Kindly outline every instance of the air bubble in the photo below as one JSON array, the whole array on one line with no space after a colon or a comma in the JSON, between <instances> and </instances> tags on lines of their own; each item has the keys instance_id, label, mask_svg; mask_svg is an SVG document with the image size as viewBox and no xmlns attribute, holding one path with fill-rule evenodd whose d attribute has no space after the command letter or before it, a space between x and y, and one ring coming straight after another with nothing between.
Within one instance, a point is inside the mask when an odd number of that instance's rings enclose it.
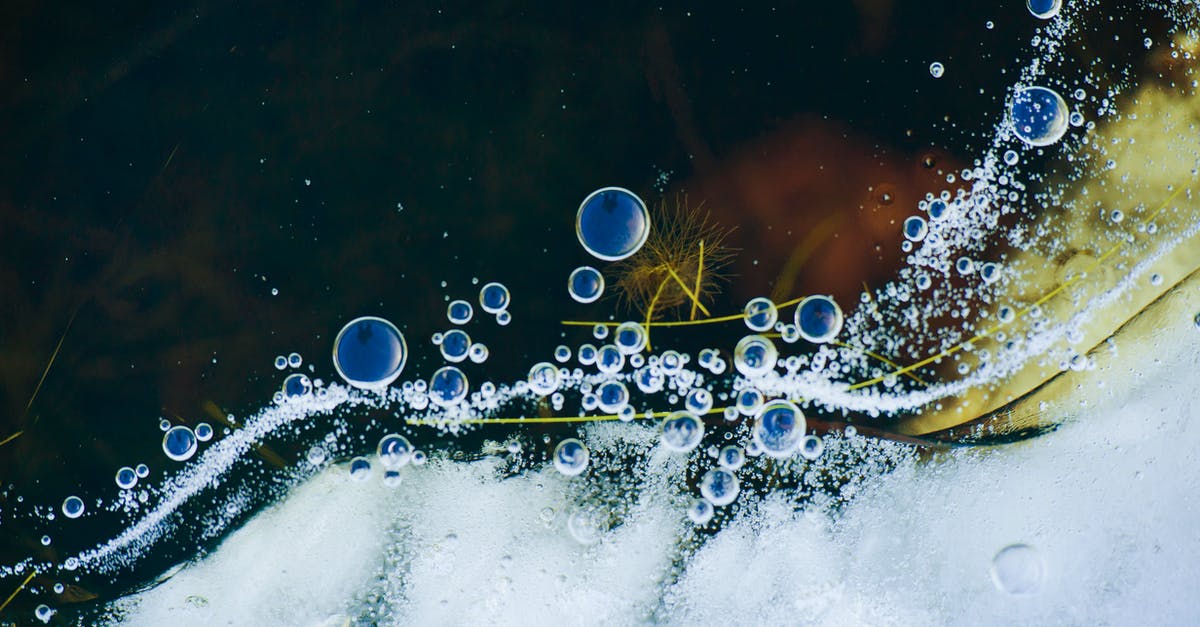
<instances>
[{"instance_id":1,"label":"air bubble","mask_svg":"<svg viewBox=\"0 0 1200 627\"><path fill-rule=\"evenodd\" d=\"M640 352L645 348L647 341L646 332L643 326L637 322L627 321L618 325L613 333L613 339L618 350L625 355L632 355Z\"/></svg>"},{"instance_id":2,"label":"air bubble","mask_svg":"<svg viewBox=\"0 0 1200 627\"><path fill-rule=\"evenodd\" d=\"M1036 17L1045 20L1053 18L1059 14L1062 6L1062 0L1027 0L1027 7L1030 13Z\"/></svg>"},{"instance_id":3,"label":"air bubble","mask_svg":"<svg viewBox=\"0 0 1200 627\"><path fill-rule=\"evenodd\" d=\"M736 369L746 377L758 377L770 372L775 366L778 356L777 350L774 345L768 338L758 335L750 335L741 339L735 347L734 354L734 364Z\"/></svg>"},{"instance_id":4,"label":"air bubble","mask_svg":"<svg viewBox=\"0 0 1200 627\"><path fill-rule=\"evenodd\" d=\"M611 344L607 344L600 347L596 354L596 363L598 370L606 374L614 374L620 371L625 362L625 355L615 346Z\"/></svg>"},{"instance_id":5,"label":"air bubble","mask_svg":"<svg viewBox=\"0 0 1200 627\"><path fill-rule=\"evenodd\" d=\"M698 417L686 411L677 411L668 415L663 421L661 427L661 441L665 449L676 452L688 452L695 448L700 442L704 434L704 424Z\"/></svg>"},{"instance_id":6,"label":"air bubble","mask_svg":"<svg viewBox=\"0 0 1200 627\"><path fill-rule=\"evenodd\" d=\"M647 240L650 229L650 215L643 201L631 191L618 187L606 187L593 192L584 199L578 210L576 224L576 233L581 244L587 252L602 260L613 261L624 259L636 253Z\"/></svg>"},{"instance_id":7,"label":"air bubble","mask_svg":"<svg viewBox=\"0 0 1200 627\"><path fill-rule=\"evenodd\" d=\"M556 447L553 454L553 465L562 474L569 477L577 476L584 472L588 466L590 455L589 451L579 439L572 438L561 441Z\"/></svg>"},{"instance_id":8,"label":"air bubble","mask_svg":"<svg viewBox=\"0 0 1200 627\"><path fill-rule=\"evenodd\" d=\"M941 78L944 74L945 69L943 64L939 62L932 62L929 67L929 71L930 75L934 78Z\"/></svg>"},{"instance_id":9,"label":"air bubble","mask_svg":"<svg viewBox=\"0 0 1200 627\"><path fill-rule=\"evenodd\" d=\"M1058 93L1048 88L1040 86L1032 86L1016 90L1011 106L1010 115L1014 131L1021 140L1032 146L1046 146L1057 142L1066 132L1068 125L1068 113L1066 103Z\"/></svg>"},{"instance_id":10,"label":"air bubble","mask_svg":"<svg viewBox=\"0 0 1200 627\"><path fill-rule=\"evenodd\" d=\"M1044 576L1044 564L1040 553L1034 548L1025 544L1013 544L1002 549L994 556L990 572L993 582L998 590L1013 595L1027 595L1035 593L1040 589Z\"/></svg>"},{"instance_id":11,"label":"air bubble","mask_svg":"<svg viewBox=\"0 0 1200 627\"><path fill-rule=\"evenodd\" d=\"M557 391L559 384L559 371L554 365L547 362L539 362L530 369L527 379L530 390L535 394L541 396L547 396Z\"/></svg>"},{"instance_id":12,"label":"air bubble","mask_svg":"<svg viewBox=\"0 0 1200 627\"><path fill-rule=\"evenodd\" d=\"M299 373L294 373L287 376L282 384L281 389L285 397L290 398L304 397L310 394L313 388L311 381L306 375Z\"/></svg>"},{"instance_id":13,"label":"air bubble","mask_svg":"<svg viewBox=\"0 0 1200 627\"><path fill-rule=\"evenodd\" d=\"M745 325L753 331L762 332L770 331L777 321L778 313L776 305L769 298L758 297L749 301L743 309Z\"/></svg>"},{"instance_id":14,"label":"air bubble","mask_svg":"<svg viewBox=\"0 0 1200 627\"><path fill-rule=\"evenodd\" d=\"M723 468L730 470L736 470L744 464L745 460L745 456L743 451L739 446L733 445L727 445L718 454L718 464Z\"/></svg>"},{"instance_id":15,"label":"air bubble","mask_svg":"<svg viewBox=\"0 0 1200 627\"><path fill-rule=\"evenodd\" d=\"M822 439L818 436L810 434L805 436L802 440L799 449L801 456L810 461L815 460L820 457L824 450L824 444Z\"/></svg>"},{"instance_id":16,"label":"air bubble","mask_svg":"<svg viewBox=\"0 0 1200 627\"><path fill-rule=\"evenodd\" d=\"M740 490L739 482L735 475L728 470L722 468L709 470L701 479L699 486L702 497L715 506L723 506L732 503L736 498Z\"/></svg>"},{"instance_id":17,"label":"air bubble","mask_svg":"<svg viewBox=\"0 0 1200 627\"><path fill-rule=\"evenodd\" d=\"M436 405L443 407L451 406L463 400L469 391L469 385L466 375L455 366L445 366L436 371L429 381L429 400Z\"/></svg>"},{"instance_id":18,"label":"air bubble","mask_svg":"<svg viewBox=\"0 0 1200 627\"><path fill-rule=\"evenodd\" d=\"M468 358L468 354L472 344L471 339L468 334L460 329L453 329L444 333L439 348L443 359L450 363L460 363Z\"/></svg>"},{"instance_id":19,"label":"air bubble","mask_svg":"<svg viewBox=\"0 0 1200 627\"><path fill-rule=\"evenodd\" d=\"M188 426L178 425L168 430L163 436L162 447L167 457L175 461L184 461L192 457L197 450L198 444L194 433Z\"/></svg>"},{"instance_id":20,"label":"air bubble","mask_svg":"<svg viewBox=\"0 0 1200 627\"><path fill-rule=\"evenodd\" d=\"M381 389L391 384L401 373L407 357L407 348L403 335L392 323L381 318L368 316L358 318L345 325L334 341L333 360L336 371L350 385L365 389Z\"/></svg>"},{"instance_id":21,"label":"air bubble","mask_svg":"<svg viewBox=\"0 0 1200 627\"><path fill-rule=\"evenodd\" d=\"M605 284L603 275L597 270L590 266L579 266L568 277L568 291L572 299L580 303L591 303L599 299L604 292Z\"/></svg>"},{"instance_id":22,"label":"air bubble","mask_svg":"<svg viewBox=\"0 0 1200 627\"><path fill-rule=\"evenodd\" d=\"M697 388L689 392L685 399L685 406L687 410L697 415L703 415L708 413L713 407L713 398L711 393L707 390L701 388Z\"/></svg>"},{"instance_id":23,"label":"air bubble","mask_svg":"<svg viewBox=\"0 0 1200 627\"><path fill-rule=\"evenodd\" d=\"M628 404L630 397L627 387L621 381L611 380L602 383L597 389L596 393L598 405L601 410L607 413L616 413Z\"/></svg>"},{"instance_id":24,"label":"air bubble","mask_svg":"<svg viewBox=\"0 0 1200 627\"><path fill-rule=\"evenodd\" d=\"M473 307L467 300L453 300L447 307L447 318L450 323L457 325L462 325L467 323L473 318Z\"/></svg>"},{"instance_id":25,"label":"air bubble","mask_svg":"<svg viewBox=\"0 0 1200 627\"><path fill-rule=\"evenodd\" d=\"M494 314L498 314L506 310L510 302L510 294L508 289L503 284L496 282L489 282L481 288L479 296L480 305L484 312Z\"/></svg>"},{"instance_id":26,"label":"air bubble","mask_svg":"<svg viewBox=\"0 0 1200 627\"><path fill-rule=\"evenodd\" d=\"M70 496L63 500L61 508L64 515L70 519L75 519L81 517L85 510L85 506L83 500L76 496Z\"/></svg>"},{"instance_id":27,"label":"air bubble","mask_svg":"<svg viewBox=\"0 0 1200 627\"><path fill-rule=\"evenodd\" d=\"M928 228L925 220L918 216L910 216L903 222L903 233L905 238L910 241L920 241L924 239L927 233Z\"/></svg>"},{"instance_id":28,"label":"air bubble","mask_svg":"<svg viewBox=\"0 0 1200 627\"><path fill-rule=\"evenodd\" d=\"M130 467L122 467L116 472L115 481L119 488L123 490L129 489L137 485L138 477L134 469Z\"/></svg>"},{"instance_id":29,"label":"air bubble","mask_svg":"<svg viewBox=\"0 0 1200 627\"><path fill-rule=\"evenodd\" d=\"M776 399L764 404L756 414L752 433L754 441L766 455L777 458L789 457L796 449L804 435L806 427L805 417L794 403L783 399Z\"/></svg>"},{"instance_id":30,"label":"air bubble","mask_svg":"<svg viewBox=\"0 0 1200 627\"><path fill-rule=\"evenodd\" d=\"M814 295L803 299L797 307L795 314L795 323L802 337L809 342L818 343L827 343L839 334L843 325L843 316L840 308L829 296Z\"/></svg>"},{"instance_id":31,"label":"air bubble","mask_svg":"<svg viewBox=\"0 0 1200 627\"><path fill-rule=\"evenodd\" d=\"M371 471L371 463L367 458L359 456L352 459L349 465L349 474L351 479L355 481L365 481L370 477Z\"/></svg>"},{"instance_id":32,"label":"air bubble","mask_svg":"<svg viewBox=\"0 0 1200 627\"><path fill-rule=\"evenodd\" d=\"M409 462L414 452L414 448L408 439L401 435L393 433L382 437L377 445L376 454L382 466L386 469L393 470L401 468Z\"/></svg>"},{"instance_id":33,"label":"air bubble","mask_svg":"<svg viewBox=\"0 0 1200 627\"><path fill-rule=\"evenodd\" d=\"M697 498L687 507L687 514L689 519L696 525L703 525L709 522L713 517L715 511L713 505L703 498Z\"/></svg>"}]
</instances>

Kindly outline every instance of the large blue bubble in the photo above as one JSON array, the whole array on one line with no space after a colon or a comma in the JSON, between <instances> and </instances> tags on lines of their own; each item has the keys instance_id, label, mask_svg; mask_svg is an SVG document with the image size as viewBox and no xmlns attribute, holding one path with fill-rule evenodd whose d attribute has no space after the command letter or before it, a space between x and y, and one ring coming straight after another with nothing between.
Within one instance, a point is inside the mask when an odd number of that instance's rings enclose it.
<instances>
[{"instance_id":1,"label":"large blue bubble","mask_svg":"<svg viewBox=\"0 0 1200 627\"><path fill-rule=\"evenodd\" d=\"M606 187L593 192L581 204L577 215L576 228L578 238L585 249L599 259L613 261L626 258L637 252L646 241L650 230L650 220L648 211L643 201L627 189L616 187Z\"/></svg>"},{"instance_id":2,"label":"large blue bubble","mask_svg":"<svg viewBox=\"0 0 1200 627\"><path fill-rule=\"evenodd\" d=\"M385 387L395 380L403 369L408 354L404 337L392 323L382 318L366 316L351 321L340 331L334 342L333 361L338 374L349 384L363 389L377 389Z\"/></svg>"},{"instance_id":3,"label":"large blue bubble","mask_svg":"<svg viewBox=\"0 0 1200 627\"><path fill-rule=\"evenodd\" d=\"M837 304L827 296L815 295L805 298L798 306L795 313L795 323L802 337L808 341L815 343L825 343L830 341L841 331L843 324L843 315Z\"/></svg>"}]
</instances>

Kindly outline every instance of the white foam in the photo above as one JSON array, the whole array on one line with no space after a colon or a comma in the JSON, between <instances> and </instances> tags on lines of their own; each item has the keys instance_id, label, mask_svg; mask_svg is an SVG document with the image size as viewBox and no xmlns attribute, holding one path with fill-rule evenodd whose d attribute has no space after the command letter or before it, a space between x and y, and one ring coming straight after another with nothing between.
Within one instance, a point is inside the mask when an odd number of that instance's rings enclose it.
<instances>
[{"instance_id":1,"label":"white foam","mask_svg":"<svg viewBox=\"0 0 1200 627\"><path fill-rule=\"evenodd\" d=\"M628 624L641 622L795 624L1185 624L1200 616L1193 583L1200 579L1200 465L1198 458L1200 407L1188 402L1200 384L1200 333L1189 327L1167 343L1175 351L1147 363L1133 390L1093 399L1094 407L1056 432L1029 442L985 451L962 451L935 462L903 461L893 472L869 477L838 512L816 507L800 512L783 495L741 499L742 513L697 548L683 509L681 460L650 447L651 431L631 425L600 425L587 439L601 458L608 447L642 447L653 459L638 474L635 503L599 545L582 546L567 534L563 519L582 486L549 470L504 478L495 457L472 463L434 462L407 472L404 485L392 491L376 481L351 483L343 467L326 471L230 536L214 553L158 587L117 603L132 625L335 624L367 617L385 624ZM1034 545L1046 563L1042 590L1030 596L1011 596L996 589L989 576L992 557L1014 542ZM542 517L546 507L556 512L549 525Z\"/></svg>"}]
</instances>

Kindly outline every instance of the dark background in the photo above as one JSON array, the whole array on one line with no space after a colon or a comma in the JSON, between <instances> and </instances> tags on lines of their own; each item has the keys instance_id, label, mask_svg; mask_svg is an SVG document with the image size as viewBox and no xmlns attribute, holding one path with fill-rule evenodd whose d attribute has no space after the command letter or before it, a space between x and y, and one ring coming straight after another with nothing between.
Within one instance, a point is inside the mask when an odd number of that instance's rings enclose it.
<instances>
[{"instance_id":1,"label":"dark background","mask_svg":"<svg viewBox=\"0 0 1200 627\"><path fill-rule=\"evenodd\" d=\"M563 340L556 320L617 314L611 300L584 307L570 302L563 288L569 269L588 260L573 236L574 210L591 190L611 184L632 188L652 204L681 190L720 189L724 174L788 145L807 162L850 173L851 178L787 184L797 206L821 194L871 197L877 183L913 187L910 201L935 188L938 171L913 179L930 158L960 164L989 137L1024 47L1038 25L1018 2L866 0L753 7L604 3L450 2L420 7L408 2L171 2L51 3L11 0L0 9L0 439L23 432L0 449L0 555L8 565L27 556L62 557L102 537L72 538L69 527L21 517L34 505L57 506L66 494L112 498L114 469L145 460L158 473L169 469L160 449L159 416L187 424L208 419L208 403L242 417L268 402L283 376L271 366L274 356L297 350L330 381L329 344L341 325L357 315L383 315L405 330L413 353L404 377L427 377L438 362L428 334L445 327L445 297L475 299L473 279L504 281L514 294L512 327L479 327L493 357L470 376L511 380ZM760 265L744 265L714 312L728 312L770 287L780 254L757 237L767 228L801 232L832 200L764 226L764 215L727 188L713 215L738 231L733 242ZM885 160L891 180L852 177ZM928 75L935 59L948 68L940 80ZM878 263L890 275L896 256L889 252ZM36 539L52 532L56 546L47 550ZM655 186L660 172L671 172L669 186ZM0 579L2 596L17 582ZM25 594L13 607L33 605Z\"/></svg>"}]
</instances>

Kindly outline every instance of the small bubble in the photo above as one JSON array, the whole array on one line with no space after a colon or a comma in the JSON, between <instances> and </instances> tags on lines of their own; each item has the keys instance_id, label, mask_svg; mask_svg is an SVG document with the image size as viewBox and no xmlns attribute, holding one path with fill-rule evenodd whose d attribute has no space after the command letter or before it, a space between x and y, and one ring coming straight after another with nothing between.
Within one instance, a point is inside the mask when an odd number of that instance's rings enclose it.
<instances>
[{"instance_id":1,"label":"small bubble","mask_svg":"<svg viewBox=\"0 0 1200 627\"><path fill-rule=\"evenodd\" d=\"M73 519L78 518L83 514L85 509L84 502L78 496L69 496L63 501L61 509L64 515L68 518Z\"/></svg>"},{"instance_id":2,"label":"small bubble","mask_svg":"<svg viewBox=\"0 0 1200 627\"><path fill-rule=\"evenodd\" d=\"M603 275L597 270L590 266L580 266L571 273L568 279L568 291L571 298L580 303L590 303L599 299L604 292L605 284Z\"/></svg>"},{"instance_id":3,"label":"small bubble","mask_svg":"<svg viewBox=\"0 0 1200 627\"><path fill-rule=\"evenodd\" d=\"M589 451L579 439L572 438L561 441L556 447L553 454L553 465L562 474L569 477L580 475L588 466L590 455Z\"/></svg>"},{"instance_id":4,"label":"small bubble","mask_svg":"<svg viewBox=\"0 0 1200 627\"><path fill-rule=\"evenodd\" d=\"M1030 13L1036 17L1045 20L1051 19L1058 15L1062 6L1062 0L1027 0L1027 7Z\"/></svg>"},{"instance_id":5,"label":"small bubble","mask_svg":"<svg viewBox=\"0 0 1200 627\"><path fill-rule=\"evenodd\" d=\"M938 62L933 62L929 67L930 75L934 78L940 78L943 76L945 69L942 63Z\"/></svg>"},{"instance_id":6,"label":"small bubble","mask_svg":"<svg viewBox=\"0 0 1200 627\"><path fill-rule=\"evenodd\" d=\"M468 301L459 299L450 302L447 308L447 318L450 323L457 325L462 325L468 323L471 319L473 315L473 307Z\"/></svg>"}]
</instances>

